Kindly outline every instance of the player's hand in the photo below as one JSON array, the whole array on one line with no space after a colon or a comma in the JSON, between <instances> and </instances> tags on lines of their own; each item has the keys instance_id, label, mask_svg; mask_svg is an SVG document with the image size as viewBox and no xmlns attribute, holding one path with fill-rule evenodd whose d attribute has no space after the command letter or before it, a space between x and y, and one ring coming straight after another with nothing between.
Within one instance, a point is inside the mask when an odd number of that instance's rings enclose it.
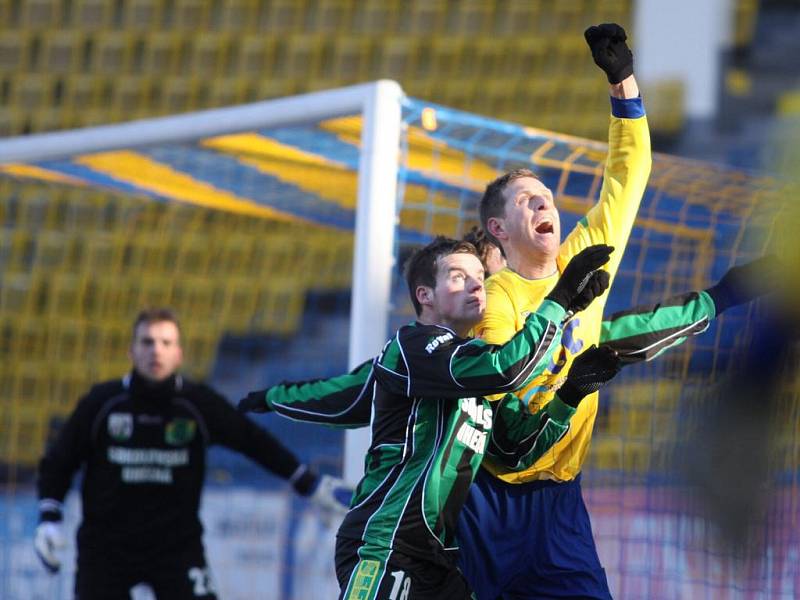
<instances>
[{"instance_id":1,"label":"player's hand","mask_svg":"<svg viewBox=\"0 0 800 600\"><path fill-rule=\"evenodd\" d=\"M730 268L722 277L716 285L706 290L714 301L716 310L718 314L731 307L748 302L774 291L778 288L781 282L781 263L775 255L768 255L747 263Z\"/></svg>"},{"instance_id":2,"label":"player's hand","mask_svg":"<svg viewBox=\"0 0 800 600\"><path fill-rule=\"evenodd\" d=\"M553 289L547 298L561 305L565 310L569 310L574 300L585 291L591 280L594 272L607 262L614 247L602 244L598 244L585 249L572 258ZM596 281L589 290L588 295L593 289L597 289ZM588 301L594 300L594 294Z\"/></svg>"},{"instance_id":3,"label":"player's hand","mask_svg":"<svg viewBox=\"0 0 800 600\"><path fill-rule=\"evenodd\" d=\"M593 345L575 358L569 370L566 380L557 393L560 399L571 406L576 407L585 396L598 390L615 376L621 370L622 362L616 351L606 346L597 347Z\"/></svg>"},{"instance_id":4,"label":"player's hand","mask_svg":"<svg viewBox=\"0 0 800 600\"><path fill-rule=\"evenodd\" d=\"M593 300L601 295L608 289L610 281L610 276L607 271L600 269L593 272L584 288L574 297L568 308L569 313L574 314L587 308Z\"/></svg>"},{"instance_id":5,"label":"player's hand","mask_svg":"<svg viewBox=\"0 0 800 600\"><path fill-rule=\"evenodd\" d=\"M348 512L353 494L353 489L342 480L325 474L318 477L315 487L312 489L309 499L320 511L322 519L327 525L338 524Z\"/></svg>"},{"instance_id":6,"label":"player's hand","mask_svg":"<svg viewBox=\"0 0 800 600\"><path fill-rule=\"evenodd\" d=\"M591 50L594 61L606 74L609 82L613 84L619 83L633 74L633 55L626 43L627 36L625 30L616 23L605 23L600 25L590 27L584 32L584 36Z\"/></svg>"},{"instance_id":7,"label":"player's hand","mask_svg":"<svg viewBox=\"0 0 800 600\"><path fill-rule=\"evenodd\" d=\"M269 407L266 401L266 394L267 390L259 390L250 393L239 401L237 405L237 411L241 413L253 412L256 413L262 413L269 412Z\"/></svg>"},{"instance_id":8,"label":"player's hand","mask_svg":"<svg viewBox=\"0 0 800 600\"><path fill-rule=\"evenodd\" d=\"M61 565L60 552L66 545L66 541L62 529L61 523L57 521L43 521L37 526L34 541L34 547L37 555L45 568L51 573L57 573Z\"/></svg>"}]
</instances>

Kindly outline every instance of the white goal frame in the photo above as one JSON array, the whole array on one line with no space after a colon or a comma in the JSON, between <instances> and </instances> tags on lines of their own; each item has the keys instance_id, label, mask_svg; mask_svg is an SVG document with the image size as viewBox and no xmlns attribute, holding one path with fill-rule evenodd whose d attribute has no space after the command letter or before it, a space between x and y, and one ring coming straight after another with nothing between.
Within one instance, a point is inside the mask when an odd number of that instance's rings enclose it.
<instances>
[{"instance_id":1,"label":"white goal frame","mask_svg":"<svg viewBox=\"0 0 800 600\"><path fill-rule=\"evenodd\" d=\"M186 142L208 137L270 127L300 125L326 119L357 114L362 116L361 148L359 160L350 324L349 367L353 367L377 354L386 340L387 334L396 216L395 212L401 129L401 105L404 94L398 83L390 80L379 81L289 97L191 113L66 131L4 138L0 144L0 164L63 158L73 155L160 144ZM364 456L370 440L370 431L365 428L346 432L344 478L355 484L363 474Z\"/></svg>"}]
</instances>

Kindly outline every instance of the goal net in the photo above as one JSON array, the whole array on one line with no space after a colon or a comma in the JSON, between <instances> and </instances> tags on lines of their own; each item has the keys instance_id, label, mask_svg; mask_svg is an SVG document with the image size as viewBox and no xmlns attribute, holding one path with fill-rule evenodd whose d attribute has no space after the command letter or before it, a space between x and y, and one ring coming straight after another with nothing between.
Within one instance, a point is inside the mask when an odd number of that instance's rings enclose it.
<instances>
[{"instance_id":1,"label":"goal net","mask_svg":"<svg viewBox=\"0 0 800 600\"><path fill-rule=\"evenodd\" d=\"M391 330L413 316L398 266L411 248L437 234L459 237L477 222L477 203L488 180L521 165L533 169L553 191L567 233L598 198L606 145L491 119L404 97L397 87L387 82L203 113L4 143L0 153L0 405L0 455L4 476L0 597L70 597L72 561L57 580L47 579L30 550L36 516L33 476L46 441L92 382L125 374L131 319L143 306L170 305L181 315L188 370L235 400L247 392L282 381L334 375L377 352ZM756 597L764 593L793 598L800 586L798 502L800 403L791 388L777 400L762 551L769 561L749 561L745 569L714 545L714 532L684 497L685 482L675 473L676 444L688 424L699 421L703 389L733 367L734 350L752 337L758 306L732 310L703 334L654 362L631 368L604 392L583 480L599 550L614 593L620 597ZM780 223L772 209L785 191L780 182L707 164L659 155L608 305L609 312L707 286L730 266L771 249ZM229 452L215 450L211 455L203 512L209 561L222 597L326 597L335 595L332 568L333 535L306 504L287 493L285 485ZM345 444L342 433L262 415L258 420L320 471L359 476L365 433L353 433ZM68 503L68 525L75 526L79 503L73 492Z\"/></svg>"}]
</instances>

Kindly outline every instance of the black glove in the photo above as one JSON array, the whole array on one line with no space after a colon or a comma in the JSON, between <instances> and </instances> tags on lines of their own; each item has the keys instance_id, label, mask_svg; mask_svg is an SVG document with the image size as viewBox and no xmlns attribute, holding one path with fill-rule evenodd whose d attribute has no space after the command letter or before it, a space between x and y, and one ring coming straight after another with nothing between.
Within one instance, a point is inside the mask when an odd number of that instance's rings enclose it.
<instances>
[{"instance_id":1,"label":"black glove","mask_svg":"<svg viewBox=\"0 0 800 600\"><path fill-rule=\"evenodd\" d=\"M239 401L237 407L237 411L241 413L253 412L256 413L262 413L269 412L270 409L266 401L266 394L267 390L259 390L257 391L251 392L244 398Z\"/></svg>"},{"instance_id":2,"label":"black glove","mask_svg":"<svg viewBox=\"0 0 800 600\"><path fill-rule=\"evenodd\" d=\"M576 407L585 396L598 390L615 376L621 370L622 362L615 350L605 346L597 347L592 345L589 349L577 356L571 366L564 384L558 389L557 394L561 400L572 407Z\"/></svg>"},{"instance_id":3,"label":"black glove","mask_svg":"<svg viewBox=\"0 0 800 600\"><path fill-rule=\"evenodd\" d=\"M568 312L573 314L586 309L595 298L601 295L608 289L610 281L610 276L607 271L600 269L592 273L585 287L573 299L568 308Z\"/></svg>"},{"instance_id":4,"label":"black glove","mask_svg":"<svg viewBox=\"0 0 800 600\"><path fill-rule=\"evenodd\" d=\"M584 36L591 50L594 61L607 75L610 84L617 84L633 74L633 55L625 42L627 38L625 30L616 23L606 23L596 26L591 26L584 32Z\"/></svg>"},{"instance_id":5,"label":"black glove","mask_svg":"<svg viewBox=\"0 0 800 600\"><path fill-rule=\"evenodd\" d=\"M717 314L731 307L750 301L775 290L779 283L781 263L775 255L768 255L748 263L730 268L723 276L716 285L705 291L713 298Z\"/></svg>"},{"instance_id":6,"label":"black glove","mask_svg":"<svg viewBox=\"0 0 800 600\"><path fill-rule=\"evenodd\" d=\"M607 262L614 247L602 244L598 244L585 249L572 258L553 289L547 298L561 305L565 310L569 310L574 300L588 288L594 272ZM594 287L594 283L587 293L587 298ZM593 294L586 305L594 298Z\"/></svg>"}]
</instances>

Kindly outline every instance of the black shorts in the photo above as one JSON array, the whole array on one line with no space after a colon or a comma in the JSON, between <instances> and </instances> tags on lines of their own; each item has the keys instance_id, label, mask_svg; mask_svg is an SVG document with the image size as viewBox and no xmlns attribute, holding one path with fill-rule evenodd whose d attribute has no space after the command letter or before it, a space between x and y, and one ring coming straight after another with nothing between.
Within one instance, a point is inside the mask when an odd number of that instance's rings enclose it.
<instances>
[{"instance_id":1,"label":"black shorts","mask_svg":"<svg viewBox=\"0 0 800 600\"><path fill-rule=\"evenodd\" d=\"M143 583L150 586L159 600L216 600L216 593L201 543L197 542L178 552L153 553L152 557L145 560L121 560L117 552L112 559L108 553L93 551L89 552L79 549L78 567L75 584L75 600L130 600L130 588Z\"/></svg>"},{"instance_id":2,"label":"black shorts","mask_svg":"<svg viewBox=\"0 0 800 600\"><path fill-rule=\"evenodd\" d=\"M340 587L339 600L469 600L474 598L466 581L457 567L442 565L412 557L393 550L374 547L359 541L338 537L336 548L336 572Z\"/></svg>"}]
</instances>

